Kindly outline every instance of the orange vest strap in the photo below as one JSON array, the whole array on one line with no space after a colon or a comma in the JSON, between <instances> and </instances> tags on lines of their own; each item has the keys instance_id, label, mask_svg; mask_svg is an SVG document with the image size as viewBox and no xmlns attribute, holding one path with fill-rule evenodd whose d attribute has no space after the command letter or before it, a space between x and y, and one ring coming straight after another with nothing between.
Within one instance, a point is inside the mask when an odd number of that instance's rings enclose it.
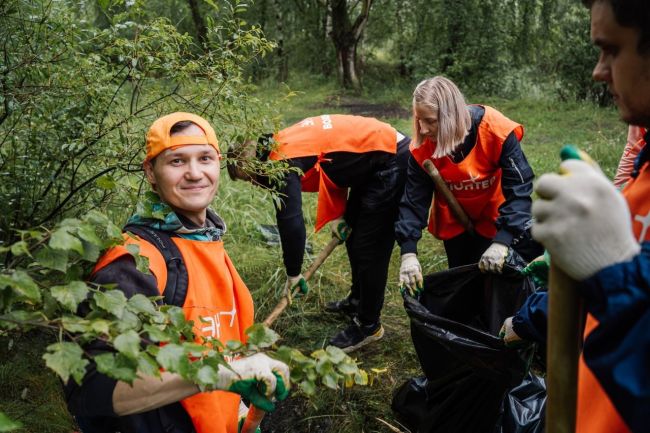
<instances>
[{"instance_id":1,"label":"orange vest strap","mask_svg":"<svg viewBox=\"0 0 650 433\"><path fill-rule=\"evenodd\" d=\"M138 237L134 238L125 233L123 234L124 242L122 245L115 246L109 249L96 263L91 273L91 276L112 262L125 255L130 255L130 252L126 249L126 245L133 244L139 246L139 256L146 257L149 261L149 271L154 275L159 293L163 295L167 281L167 269L164 258L156 246L149 242Z\"/></svg>"}]
</instances>

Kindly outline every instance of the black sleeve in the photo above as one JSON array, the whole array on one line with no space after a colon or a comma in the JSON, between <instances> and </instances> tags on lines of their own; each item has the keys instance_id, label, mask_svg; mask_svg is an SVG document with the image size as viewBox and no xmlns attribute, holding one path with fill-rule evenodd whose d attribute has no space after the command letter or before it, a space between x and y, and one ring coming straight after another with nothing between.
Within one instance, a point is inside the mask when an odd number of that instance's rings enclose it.
<instances>
[{"instance_id":1,"label":"black sleeve","mask_svg":"<svg viewBox=\"0 0 650 433\"><path fill-rule=\"evenodd\" d=\"M78 417L99 416L116 416L113 410L112 397L117 381L104 375L96 370L96 365L91 361L81 386L77 385L72 378L63 386L68 407L71 413ZM99 284L115 284L129 298L138 293L148 296L159 296L155 277L151 274L145 275L137 270L132 256L127 255L121 257L100 270L94 276L89 282ZM94 356L112 350L106 344L100 341L95 341L84 347L88 353ZM82 305L78 314L83 315L89 311Z\"/></svg>"},{"instance_id":2,"label":"black sleeve","mask_svg":"<svg viewBox=\"0 0 650 433\"><path fill-rule=\"evenodd\" d=\"M287 175L284 182L277 190L280 194L280 202L275 202L277 223L282 245L283 257L284 265L288 276L296 276L300 274L302 266L306 239L306 232L302 210L302 196L300 175L292 170Z\"/></svg>"},{"instance_id":3,"label":"black sleeve","mask_svg":"<svg viewBox=\"0 0 650 433\"><path fill-rule=\"evenodd\" d=\"M502 190L505 200L499 208L499 215L496 220L497 233L493 240L509 246L513 239L529 228L531 224L531 210L534 173L528 162L513 131L504 141L499 163L502 170Z\"/></svg>"},{"instance_id":4,"label":"black sleeve","mask_svg":"<svg viewBox=\"0 0 650 433\"><path fill-rule=\"evenodd\" d=\"M408 161L406 185L402 197L399 208L399 215L395 225L395 231L396 239L401 248L401 254L417 252L417 243L421 237L423 228L427 227L428 216L432 201L434 190L434 186L433 182L425 172L418 164L411 154Z\"/></svg>"}]
</instances>

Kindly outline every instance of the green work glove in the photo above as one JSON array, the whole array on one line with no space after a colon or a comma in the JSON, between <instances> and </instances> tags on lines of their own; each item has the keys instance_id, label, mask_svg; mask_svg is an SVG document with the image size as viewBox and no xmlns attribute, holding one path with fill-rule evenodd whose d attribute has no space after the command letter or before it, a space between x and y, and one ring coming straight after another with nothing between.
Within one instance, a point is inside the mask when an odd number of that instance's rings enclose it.
<instances>
[{"instance_id":1,"label":"green work glove","mask_svg":"<svg viewBox=\"0 0 650 433\"><path fill-rule=\"evenodd\" d=\"M548 287L548 279L550 259L548 252L545 251L544 254L536 258L527 265L521 272L522 275L531 277L536 286L544 287Z\"/></svg>"},{"instance_id":2,"label":"green work glove","mask_svg":"<svg viewBox=\"0 0 650 433\"><path fill-rule=\"evenodd\" d=\"M309 290L308 284L302 274L298 274L300 275L294 277L288 276L284 287L284 293L288 294L290 297L294 295L306 295Z\"/></svg>"},{"instance_id":3,"label":"green work glove","mask_svg":"<svg viewBox=\"0 0 650 433\"><path fill-rule=\"evenodd\" d=\"M347 240L351 232L351 228L349 226L343 218L337 218L329 223L332 236L337 238L343 242Z\"/></svg>"},{"instance_id":4,"label":"green work glove","mask_svg":"<svg viewBox=\"0 0 650 433\"><path fill-rule=\"evenodd\" d=\"M218 379L216 389L237 393L248 400L255 406L267 412L275 409L272 399L283 400L289 395L290 378L289 369L287 365L280 361L274 360L261 352L251 356L235 360L229 363L229 368L221 365L218 371Z\"/></svg>"}]
</instances>

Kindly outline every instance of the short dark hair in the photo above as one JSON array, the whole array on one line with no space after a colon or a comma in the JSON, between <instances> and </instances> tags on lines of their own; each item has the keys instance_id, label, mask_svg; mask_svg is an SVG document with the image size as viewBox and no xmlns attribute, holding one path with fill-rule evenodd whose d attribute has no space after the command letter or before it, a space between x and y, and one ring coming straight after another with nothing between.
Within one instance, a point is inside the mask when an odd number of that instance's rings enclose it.
<instances>
[{"instance_id":1,"label":"short dark hair","mask_svg":"<svg viewBox=\"0 0 650 433\"><path fill-rule=\"evenodd\" d=\"M610 4L618 24L624 27L631 27L639 30L639 42L637 48L638 53L644 55L650 54L650 1L646 0L582 0L583 4L590 9L597 2L606 2Z\"/></svg>"},{"instance_id":2,"label":"short dark hair","mask_svg":"<svg viewBox=\"0 0 650 433\"><path fill-rule=\"evenodd\" d=\"M170 135L172 135L181 132L192 125L195 125L195 123L191 121L179 121L174 124L170 129Z\"/></svg>"}]
</instances>

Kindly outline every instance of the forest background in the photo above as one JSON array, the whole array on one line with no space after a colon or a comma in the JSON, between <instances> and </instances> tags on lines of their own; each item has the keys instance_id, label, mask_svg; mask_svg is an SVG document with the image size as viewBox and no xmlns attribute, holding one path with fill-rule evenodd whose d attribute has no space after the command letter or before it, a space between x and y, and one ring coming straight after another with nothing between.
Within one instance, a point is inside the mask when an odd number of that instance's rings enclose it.
<instances>
[{"instance_id":1,"label":"forest background","mask_svg":"<svg viewBox=\"0 0 650 433\"><path fill-rule=\"evenodd\" d=\"M522 145L536 174L556 170L560 145L573 142L588 151L611 177L623 148L626 128L619 120L605 88L590 80L597 53L589 41L589 15L577 0L257 0L253 2L215 0L0 0L0 431L41 432L74 432L75 426L65 407L57 375L78 375L84 353L56 343L70 330L92 335L110 330L114 338L131 335L106 318L87 324L69 318L87 291L82 279L106 242L135 210L138 197L147 189L140 169L146 128L161 114L179 110L200 113L211 121L224 148L311 116L328 113L350 113L378 117L411 134L410 103L412 89L423 78L441 74L454 80L472 103L490 104L526 126ZM310 397L301 388L264 422L265 431L320 432L403 431L389 407L391 393L406 379L420 372L410 340L409 327L397 288L396 250L393 255L383 320L387 333L382 341L354 354L361 367L381 372L371 386L320 392ZM275 303L284 278L279 247L267 245L259 225L275 223L272 201L267 193L240 182L231 182L224 173L214 207L230 225L225 245L256 300L257 320L263 319ZM344 249L339 248L313 279L311 295L291 307L274 327L285 343L308 353L324 346L343 321L321 313L324 302L346 295L351 280ZM419 247L426 273L446 267L441 246L426 233ZM328 233L308 236L315 255L328 241ZM313 228L314 196L304 202L307 229ZM111 359L112 367L144 368L127 357ZM118 343L121 355L138 350Z\"/></svg>"}]
</instances>

